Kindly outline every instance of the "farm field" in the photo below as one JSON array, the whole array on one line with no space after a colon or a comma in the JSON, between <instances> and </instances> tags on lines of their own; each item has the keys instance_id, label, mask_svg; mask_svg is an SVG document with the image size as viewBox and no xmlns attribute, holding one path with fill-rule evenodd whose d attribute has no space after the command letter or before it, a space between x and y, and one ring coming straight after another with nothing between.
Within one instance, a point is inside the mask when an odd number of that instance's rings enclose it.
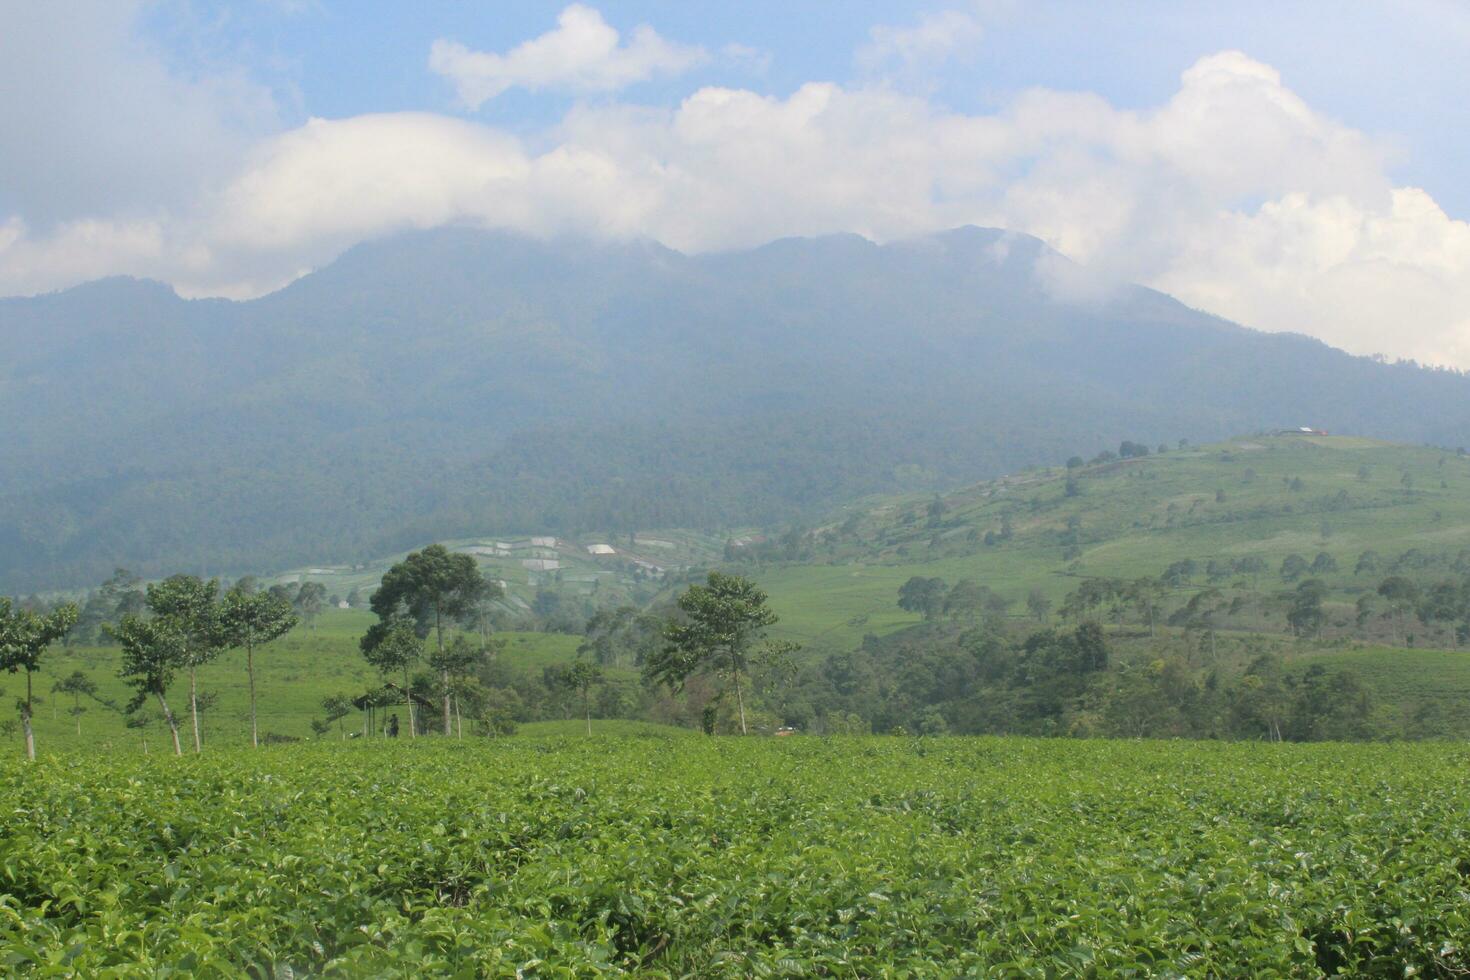
<instances>
[{"instance_id":1,"label":"farm field","mask_svg":"<svg viewBox=\"0 0 1470 980\"><path fill-rule=\"evenodd\" d=\"M223 751L195 759L70 756L0 764L0 964L13 975L509 975L780 976L966 973L1233 976L1352 974L1450 976L1468 970L1470 834L1470 751L1460 745L1292 745L887 738L749 740L652 737L330 744Z\"/></svg>"}]
</instances>

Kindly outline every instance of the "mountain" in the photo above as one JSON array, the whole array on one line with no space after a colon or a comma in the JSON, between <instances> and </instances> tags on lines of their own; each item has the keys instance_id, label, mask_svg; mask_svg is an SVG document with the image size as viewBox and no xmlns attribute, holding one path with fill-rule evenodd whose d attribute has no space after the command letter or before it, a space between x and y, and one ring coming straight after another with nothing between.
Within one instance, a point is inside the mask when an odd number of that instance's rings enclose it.
<instances>
[{"instance_id":1,"label":"mountain","mask_svg":"<svg viewBox=\"0 0 1470 980\"><path fill-rule=\"evenodd\" d=\"M1392 439L1452 445L1470 442L1470 378L1349 356L1303 336L1254 333L1137 286L1084 305L1057 296L1042 273L1065 262L1034 238L970 227L883 247L852 235L781 241L743 252L688 257L650 243L608 245L460 229L417 233L358 247L284 289L254 301L182 300L161 284L113 278L42 297L0 300L0 417L0 592L97 581L119 563L149 575L182 569L221 573L369 557L441 538L483 533L767 524L800 518L865 493L943 488L1135 439L1152 443L1301 424Z\"/></svg>"}]
</instances>

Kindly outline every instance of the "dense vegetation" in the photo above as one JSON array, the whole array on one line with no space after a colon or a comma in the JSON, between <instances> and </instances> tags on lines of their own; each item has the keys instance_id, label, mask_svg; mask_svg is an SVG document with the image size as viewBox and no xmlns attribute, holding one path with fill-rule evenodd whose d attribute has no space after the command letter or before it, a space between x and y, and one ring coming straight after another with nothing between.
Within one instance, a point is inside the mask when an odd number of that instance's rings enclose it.
<instances>
[{"instance_id":1,"label":"dense vegetation","mask_svg":"<svg viewBox=\"0 0 1470 980\"><path fill-rule=\"evenodd\" d=\"M364 246L280 292L249 303L180 300L162 285L109 280L43 298L0 300L0 418L0 592L97 582L121 563L151 578L181 570L230 576L303 562L363 560L469 534L758 525L810 515L864 493L943 488L1116 445L1119 439L1201 439L1296 424L1455 447L1470 441L1470 379L1348 356L1302 337L1260 334L1229 325L1146 290L1123 290L1100 306L1067 305L1046 292L1032 267L1043 245L1026 237L969 229L882 248L851 236L782 242L748 252L690 257L645 245L606 247L449 230Z\"/></svg>"},{"instance_id":2,"label":"dense vegetation","mask_svg":"<svg viewBox=\"0 0 1470 980\"><path fill-rule=\"evenodd\" d=\"M74 756L30 766L0 762L0 962L10 974L488 975L802 976L960 973L1245 976L1332 974L1457 977L1470 969L1466 888L1469 807L1462 746L1322 747L959 739L710 740L654 737L292 747L173 760Z\"/></svg>"},{"instance_id":3,"label":"dense vegetation","mask_svg":"<svg viewBox=\"0 0 1470 980\"><path fill-rule=\"evenodd\" d=\"M1257 437L1214 446L1153 449L1127 440L1113 452L947 494L876 498L813 527L730 541L723 561L771 594L763 619L781 656L739 657L733 674L726 654L669 654L669 624L687 616L688 584L705 581L699 563L721 561L710 540L693 534L615 538L614 554L593 556L576 540L535 547L439 549L268 586L247 579L235 589L270 597L306 624L259 655L265 737L381 732L393 718L405 735L452 730L501 734L551 718L636 719L721 732L789 727L812 733L1036 734L1289 740L1425 738L1470 735L1470 676L1457 653L1470 631L1470 467L1459 454L1333 437ZM150 709L125 715L113 684L120 654L92 649L110 635L103 625L148 609L144 586L118 573L80 600L80 621L34 677L35 722L44 739L78 740L82 717L109 741L119 720L137 726L135 749L161 719ZM206 651L185 714L228 744L248 717L248 652L237 642ZM441 617L407 572L429 553L476 579L487 592L452 600ZM357 642L370 625L361 614L331 609L342 594L380 611L378 631L395 640L364 662ZM561 556L566 569L527 573L520 555ZM668 566L650 573L633 561L640 548ZM624 564L642 574L621 585Z\"/></svg>"}]
</instances>

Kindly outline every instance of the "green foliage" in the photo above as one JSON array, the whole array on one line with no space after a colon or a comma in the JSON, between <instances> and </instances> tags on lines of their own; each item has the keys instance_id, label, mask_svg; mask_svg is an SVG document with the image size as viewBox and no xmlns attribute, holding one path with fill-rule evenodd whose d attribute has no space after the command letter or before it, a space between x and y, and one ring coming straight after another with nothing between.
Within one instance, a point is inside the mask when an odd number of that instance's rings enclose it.
<instances>
[{"instance_id":1,"label":"green foliage","mask_svg":"<svg viewBox=\"0 0 1470 980\"><path fill-rule=\"evenodd\" d=\"M13 609L10 599L0 596L0 668L9 673L24 672L26 685L24 697L17 702L24 735L26 756L33 760L35 756L34 734L32 729L33 705L33 674L40 668L42 656L51 645L64 637L77 622L79 611L75 604L64 604L48 613L39 613L30 609Z\"/></svg>"},{"instance_id":2,"label":"green foliage","mask_svg":"<svg viewBox=\"0 0 1470 980\"><path fill-rule=\"evenodd\" d=\"M482 743L326 742L173 761L75 757L1 766L0 954L10 975L498 976L930 976L934 975L1457 976L1468 970L1463 815L1470 803L1464 781L1444 778L1470 766L1464 746L1215 745L924 738L713 740L652 735L622 739L517 739Z\"/></svg>"},{"instance_id":3,"label":"green foliage","mask_svg":"<svg viewBox=\"0 0 1470 980\"><path fill-rule=\"evenodd\" d=\"M797 647L793 642L764 640L764 633L780 619L766 604L768 596L746 578L711 571L705 585L692 585L677 598L680 617L670 622L666 632L668 643L651 657L643 669L647 681L679 689L696 673L711 673L724 679L734 690L742 735L748 731L741 677L749 674L753 664L777 665Z\"/></svg>"},{"instance_id":4,"label":"green foliage","mask_svg":"<svg viewBox=\"0 0 1470 980\"><path fill-rule=\"evenodd\" d=\"M437 655L432 665L441 675L442 718L443 732L449 734L452 723L452 678L456 671L456 662L446 654L445 628L469 615L484 598L498 593L499 587L485 580L472 555L452 553L442 545L435 544L409 555L389 569L371 600L371 607L378 616L380 625L397 623L405 617L411 617L422 637L432 628L436 638ZM378 642L371 633L363 639L365 653Z\"/></svg>"}]
</instances>

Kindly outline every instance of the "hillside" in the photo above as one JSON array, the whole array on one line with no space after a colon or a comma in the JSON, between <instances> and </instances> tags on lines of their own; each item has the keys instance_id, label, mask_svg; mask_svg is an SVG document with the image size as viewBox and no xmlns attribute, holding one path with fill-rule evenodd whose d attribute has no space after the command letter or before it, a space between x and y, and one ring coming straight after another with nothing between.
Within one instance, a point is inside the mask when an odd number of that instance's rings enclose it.
<instances>
[{"instance_id":1,"label":"hillside","mask_svg":"<svg viewBox=\"0 0 1470 980\"><path fill-rule=\"evenodd\" d=\"M310 562L355 563L438 539L490 534L621 532L660 527L719 529L806 519L860 495L947 488L1140 438L1153 443L1306 423L1363 435L1448 445L1470 442L1470 378L1355 358L1300 336L1260 334L1186 308L1160 293L1129 287L1086 305L1057 298L1036 264L1062 262L1034 238L969 228L883 247L853 236L783 241L749 251L689 257L652 244L606 246L449 229L363 245L279 292L250 302L184 301L160 284L113 279L42 297L0 300L0 415L0 592L95 583L120 564L152 576L185 569L223 575Z\"/></svg>"},{"instance_id":2,"label":"hillside","mask_svg":"<svg viewBox=\"0 0 1470 980\"><path fill-rule=\"evenodd\" d=\"M1124 459L1103 457L1072 467L1038 468L946 494L913 494L871 499L837 511L830 519L750 547L732 549L730 557L768 588L787 634L819 650L850 648L869 633L880 635L921 622L923 616L897 607L898 588L912 576L939 577L951 584L967 578L1009 600L1011 616L1026 617L1025 599L1034 589L1051 601L1054 610L1086 579L1162 578L1174 562L1195 561L1197 568L1167 591L1161 601L1171 609L1207 587L1253 593L1270 602L1298 583L1281 578L1281 563L1294 554L1311 564L1326 553L1336 568L1308 573L1327 584L1334 620L1351 615L1353 596L1372 591L1386 575L1401 574L1423 583L1462 577L1470 566L1470 458L1457 453L1349 437L1260 436ZM1236 625L1284 631L1280 608L1255 605ZM1248 574L1233 570L1248 558L1260 558L1266 569ZM1443 625L1426 641L1454 643Z\"/></svg>"}]
</instances>

